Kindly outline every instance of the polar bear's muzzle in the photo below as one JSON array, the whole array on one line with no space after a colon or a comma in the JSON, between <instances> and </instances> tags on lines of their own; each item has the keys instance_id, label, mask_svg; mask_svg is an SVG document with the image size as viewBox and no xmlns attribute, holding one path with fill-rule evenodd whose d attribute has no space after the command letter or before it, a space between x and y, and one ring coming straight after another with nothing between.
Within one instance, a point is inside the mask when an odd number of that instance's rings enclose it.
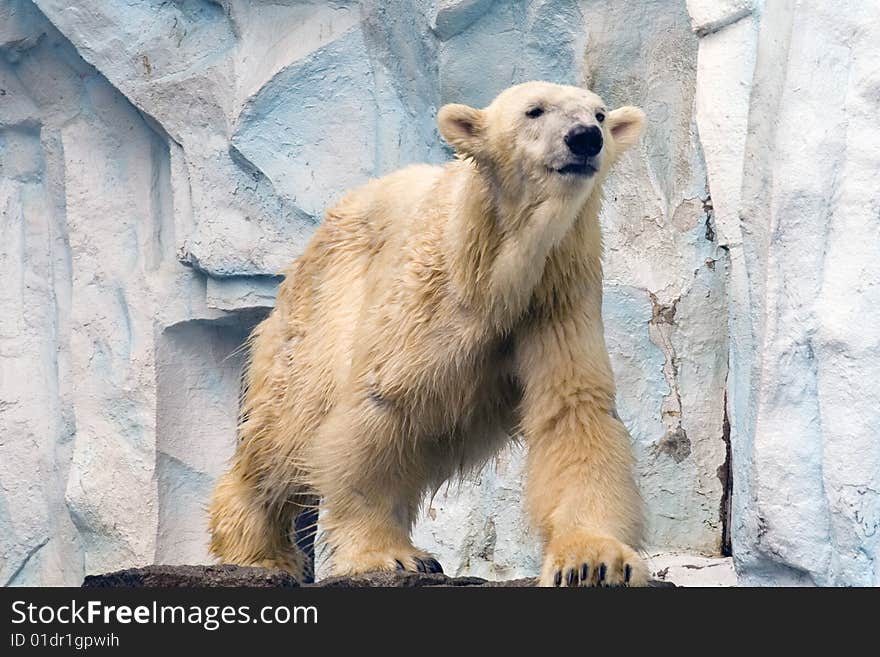
<instances>
[{"instance_id":1,"label":"polar bear's muzzle","mask_svg":"<svg viewBox=\"0 0 880 657\"><path fill-rule=\"evenodd\" d=\"M597 171L598 165L595 159L603 149L603 137L601 129L594 125L579 124L573 127L566 133L564 140L571 160L561 167L554 170L558 173L567 175L590 176Z\"/></svg>"}]
</instances>

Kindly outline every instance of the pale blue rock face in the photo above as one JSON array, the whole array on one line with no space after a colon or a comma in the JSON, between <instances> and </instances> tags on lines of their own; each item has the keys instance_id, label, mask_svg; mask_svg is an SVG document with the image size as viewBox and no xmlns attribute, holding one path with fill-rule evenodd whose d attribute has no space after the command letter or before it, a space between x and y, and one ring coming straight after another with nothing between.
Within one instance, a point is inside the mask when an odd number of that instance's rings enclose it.
<instances>
[{"instance_id":1,"label":"pale blue rock face","mask_svg":"<svg viewBox=\"0 0 880 657\"><path fill-rule=\"evenodd\" d=\"M818 52L831 17L748 2L502 0L316 1L197 0L124 2L0 0L0 264L5 283L0 296L0 584L78 584L84 574L143 564L207 562L204 503L234 447L242 341L271 307L280 275L304 246L325 212L346 190L413 162L443 163L452 156L436 131L436 111L447 101L483 106L506 86L531 79L590 86L612 107L635 103L649 115L646 134L606 183L604 213L606 337L617 379L619 414L631 431L648 518L647 550L719 554L725 524L731 528L740 577L751 583L879 584L880 467L871 427L879 421L876 383L859 384L858 421L842 412L851 405L845 381L877 381L876 337L858 331L866 321L834 322L828 312L805 312L816 296L829 308L850 279L842 233L816 231L857 197L855 182L828 190L817 180L803 195L789 171L820 158L800 150L797 135L782 129L772 135L759 119L792 94L788 123L797 125L808 111L757 44L796 19L805 28L795 41L803 52ZM540 545L521 512L523 450L510 449L472 480L438 490L415 529L416 543L436 553L448 572L504 578L534 575L540 564ZM860 95L874 93L870 75L844 57L841 46L816 77L858 117ZM856 181L865 177L864 154L846 158L860 143L835 143L836 164ZM869 318L872 286L865 282L852 297ZM721 508L731 472L735 495L729 520ZM859 137L869 150L877 137L863 120ZM857 262L872 261L867 239L854 251ZM809 231L784 222L794 207ZM796 335L779 330L777 322L803 323ZM794 62L791 80L813 74ZM783 275L789 266L800 274L795 285ZM829 249L822 266L807 256ZM784 51L793 36L772 45Z\"/></svg>"}]
</instances>

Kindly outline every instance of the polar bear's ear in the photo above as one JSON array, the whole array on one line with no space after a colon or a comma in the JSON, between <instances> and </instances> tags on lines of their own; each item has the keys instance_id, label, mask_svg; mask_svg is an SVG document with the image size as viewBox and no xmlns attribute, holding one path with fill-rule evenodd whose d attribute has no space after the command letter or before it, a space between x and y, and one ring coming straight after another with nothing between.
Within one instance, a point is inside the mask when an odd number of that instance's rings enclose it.
<instances>
[{"instance_id":1,"label":"polar bear's ear","mask_svg":"<svg viewBox=\"0 0 880 657\"><path fill-rule=\"evenodd\" d=\"M610 112L605 123L613 138L619 155L637 142L643 131L646 117L641 109L631 106L624 106Z\"/></svg>"},{"instance_id":2,"label":"polar bear's ear","mask_svg":"<svg viewBox=\"0 0 880 657\"><path fill-rule=\"evenodd\" d=\"M442 107L438 114L438 127L443 138L458 152L464 155L476 155L482 145L485 125L485 117L483 111L461 104L447 104Z\"/></svg>"}]
</instances>

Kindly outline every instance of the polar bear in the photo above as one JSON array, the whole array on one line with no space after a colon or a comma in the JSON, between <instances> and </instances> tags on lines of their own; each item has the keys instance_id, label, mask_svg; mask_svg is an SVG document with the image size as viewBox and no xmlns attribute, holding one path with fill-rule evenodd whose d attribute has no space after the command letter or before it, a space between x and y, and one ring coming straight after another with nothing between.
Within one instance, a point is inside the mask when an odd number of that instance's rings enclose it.
<instances>
[{"instance_id":1,"label":"polar bear","mask_svg":"<svg viewBox=\"0 0 880 657\"><path fill-rule=\"evenodd\" d=\"M291 531L295 517L319 503L335 575L394 569L441 572L436 559L411 543L410 531L425 494L452 477L479 467L516 435L528 448L526 494L528 511L544 542L541 586L643 585L648 581L648 568L637 553L642 531L642 504L634 481L630 436L615 412L615 387L603 335L600 212L602 183L615 160L641 136L645 118L641 109L626 106L609 112L600 98L586 89L533 81L506 89L485 110L452 103L438 111L439 131L458 156L443 166L413 165L351 191L327 215L303 253L288 270L272 313L252 332L237 447L230 470L219 480L210 505L211 551L223 562L281 568L301 578L307 565Z\"/></svg>"}]
</instances>

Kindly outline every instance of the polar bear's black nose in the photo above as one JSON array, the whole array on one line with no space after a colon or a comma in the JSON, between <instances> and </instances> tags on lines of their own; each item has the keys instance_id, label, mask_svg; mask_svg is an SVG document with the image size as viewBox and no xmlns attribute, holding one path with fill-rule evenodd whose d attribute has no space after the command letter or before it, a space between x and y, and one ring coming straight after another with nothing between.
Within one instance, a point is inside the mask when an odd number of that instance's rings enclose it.
<instances>
[{"instance_id":1,"label":"polar bear's black nose","mask_svg":"<svg viewBox=\"0 0 880 657\"><path fill-rule=\"evenodd\" d=\"M594 156L601 151L603 144L602 132L598 127L579 124L572 128L566 135L564 140L569 149L576 155L590 157Z\"/></svg>"}]
</instances>

